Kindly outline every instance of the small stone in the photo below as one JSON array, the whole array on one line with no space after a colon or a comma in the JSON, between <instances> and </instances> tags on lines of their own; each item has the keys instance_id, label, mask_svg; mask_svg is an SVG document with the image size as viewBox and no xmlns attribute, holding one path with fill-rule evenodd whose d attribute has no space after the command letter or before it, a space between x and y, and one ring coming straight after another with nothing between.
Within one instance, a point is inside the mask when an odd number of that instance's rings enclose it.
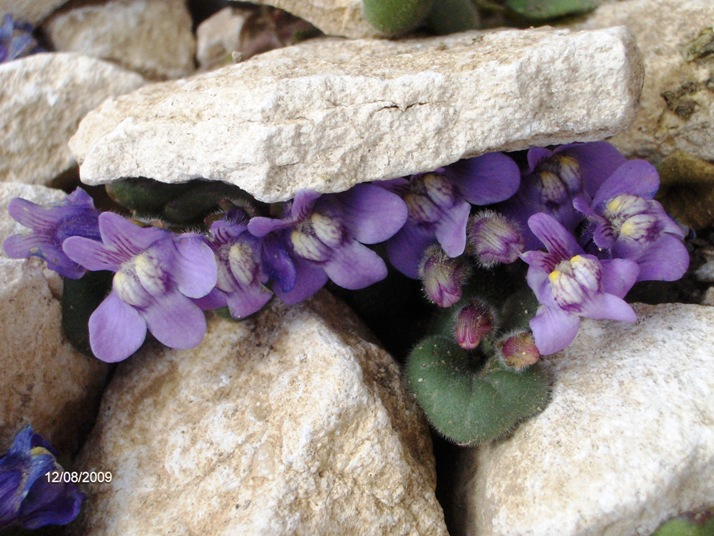
<instances>
[{"instance_id":1,"label":"small stone","mask_svg":"<svg viewBox=\"0 0 714 536\"><path fill-rule=\"evenodd\" d=\"M135 89L144 83L143 77L106 62L75 54L61 53L42 53L0 65L0 129L3 133L3 142L0 146L0 182L20 182L30 184L47 184L60 175L76 167L76 163L67 145L69 139L75 132L82 117L108 97L118 95Z\"/></svg>"},{"instance_id":2,"label":"small stone","mask_svg":"<svg viewBox=\"0 0 714 536\"><path fill-rule=\"evenodd\" d=\"M113 62L153 79L180 78L194 73L195 42L192 31L192 21L184 0L113 0L108 2L94 3L59 11L43 23L43 29L56 51L78 52Z\"/></svg>"},{"instance_id":3,"label":"small stone","mask_svg":"<svg viewBox=\"0 0 714 536\"><path fill-rule=\"evenodd\" d=\"M713 38L714 3L710 0L625 0L602 5L583 23L575 27L579 29L605 28L618 25L626 25L635 36L643 58L645 77L639 110L635 120L628 129L614 136L610 141L627 156L647 159L655 164L678 149L703 160L714 161L714 94L707 85L714 72L714 54L708 51Z\"/></svg>"},{"instance_id":4,"label":"small stone","mask_svg":"<svg viewBox=\"0 0 714 536\"><path fill-rule=\"evenodd\" d=\"M702 305L707 306L714 306L714 286L712 286L707 289L702 300Z\"/></svg>"},{"instance_id":5,"label":"small stone","mask_svg":"<svg viewBox=\"0 0 714 536\"><path fill-rule=\"evenodd\" d=\"M241 32L246 22L255 12L251 9L227 7L222 9L200 23L196 31L197 49L196 57L202 69L207 69L230 60L232 53L240 50Z\"/></svg>"},{"instance_id":6,"label":"small stone","mask_svg":"<svg viewBox=\"0 0 714 536\"><path fill-rule=\"evenodd\" d=\"M162 534L238 534L261 535L289 534L446 535L443 514L434 494L435 472L429 432L422 415L402 385L398 366L386 352L378 347L345 306L323 290L308 302L289 308L275 302L254 318L236 322L211 317L205 340L193 351L176 351L150 344L128 361L121 364L105 394L97 424L80 457L79 468L112 472L113 482L87 486L90 506L70 528L78 535L103 535L150 534L159 526Z\"/></svg>"},{"instance_id":7,"label":"small stone","mask_svg":"<svg viewBox=\"0 0 714 536\"><path fill-rule=\"evenodd\" d=\"M77 449L88 432L97 409L99 396L108 370L106 364L81 354L68 343L62 332L60 306L61 280L57 274L43 269L44 263L38 259L8 259L0 246L0 326L0 369L0 391L2 395L0 409L0 444L8 444L16 432L25 424L30 424L61 451L71 453ZM40 186L11 183L0 183L0 245L9 235L28 231L9 216L7 207L11 198L22 197L39 204L46 204L61 201L67 194Z\"/></svg>"},{"instance_id":8,"label":"small stone","mask_svg":"<svg viewBox=\"0 0 714 536\"><path fill-rule=\"evenodd\" d=\"M56 9L68 1L66 0L0 0L0 15L10 13L15 18L35 25L42 21Z\"/></svg>"},{"instance_id":9,"label":"small stone","mask_svg":"<svg viewBox=\"0 0 714 536\"><path fill-rule=\"evenodd\" d=\"M431 170L467 157L498 150L517 150L532 146L601 139L627 126L633 116L642 77L634 42L623 28L578 33L548 28L488 33L466 32L444 37L404 41L319 39L262 54L248 61L197 76L189 80L150 86L106 103L86 117L69 145L81 164L81 180L92 185L124 177L143 176L170 183L206 178L235 184L264 202L288 200L302 187L324 192L345 191L356 183L391 178Z\"/></svg>"},{"instance_id":10,"label":"small stone","mask_svg":"<svg viewBox=\"0 0 714 536\"><path fill-rule=\"evenodd\" d=\"M650 305L634 304L639 320L634 324L585 320L574 343L562 352L543 359L554 379L551 404L540 414L522 425L511 437L467 452L461 470L461 534L485 536L583 536L649 535L667 518L711 504L714 490L714 407L710 402L714 386L714 362L711 351L714 346L714 308L682 304Z\"/></svg>"},{"instance_id":11,"label":"small stone","mask_svg":"<svg viewBox=\"0 0 714 536\"><path fill-rule=\"evenodd\" d=\"M355 39L381 36L380 32L368 23L363 14L362 7L362 0L256 0L252 3L270 5L282 9L309 22L327 35L348 37Z\"/></svg>"},{"instance_id":12,"label":"small stone","mask_svg":"<svg viewBox=\"0 0 714 536\"><path fill-rule=\"evenodd\" d=\"M702 282L709 283L714 283L714 260L709 260L699 267L695 272L697 279Z\"/></svg>"}]
</instances>

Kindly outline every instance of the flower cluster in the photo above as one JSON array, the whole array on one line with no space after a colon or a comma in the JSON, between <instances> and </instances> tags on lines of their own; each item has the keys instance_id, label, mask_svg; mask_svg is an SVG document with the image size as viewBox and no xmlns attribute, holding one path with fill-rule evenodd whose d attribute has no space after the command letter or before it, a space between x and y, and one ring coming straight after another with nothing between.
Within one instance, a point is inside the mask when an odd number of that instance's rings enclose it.
<instances>
[{"instance_id":1,"label":"flower cluster","mask_svg":"<svg viewBox=\"0 0 714 536\"><path fill-rule=\"evenodd\" d=\"M473 272L522 260L528 264L527 282L541 305L530 323L531 335L520 327L498 343L504 362L533 363L536 353L549 354L564 348L576 335L581 317L634 321L634 312L622 299L637 280L675 280L687 270L688 255L681 241L685 234L653 198L659 183L654 167L641 160L628 161L606 142L562 145L554 149L530 149L521 168L511 156L495 153L463 161L426 173L356 186L345 192L328 195L302 189L288 202L261 209L224 202L219 213L207 218L205 232L171 230L171 226L145 226L108 211L99 215L85 192L77 190L60 205L44 208L18 198L10 204L10 215L33 232L8 238L4 248L10 257L40 256L64 277L80 278L86 270L114 272L112 288L89 320L90 348L99 359L112 362L127 358L143 344L148 330L162 343L173 348L192 348L202 340L206 326L203 310L227 308L235 319L256 313L274 296L291 305L312 296L329 281L348 290L362 289L385 278L389 268L372 245L383 243L386 257L398 271L421 282L428 298L441 307L459 306L458 338L470 350L498 335L490 308L472 302L463 303L463 289L472 284Z\"/></svg>"},{"instance_id":2,"label":"flower cluster","mask_svg":"<svg viewBox=\"0 0 714 536\"><path fill-rule=\"evenodd\" d=\"M0 63L10 61L15 59L42 51L38 45L32 34L33 28L30 24L16 20L9 14L5 14L0 25Z\"/></svg>"},{"instance_id":3,"label":"flower cluster","mask_svg":"<svg viewBox=\"0 0 714 536\"><path fill-rule=\"evenodd\" d=\"M78 514L85 497L72 483L61 480L56 482L47 476L64 470L56 461L57 453L48 442L33 430L31 426L26 426L17 433L8 452L0 457L0 530L11 527L19 527L25 529L35 529L49 525L64 525L74 520Z\"/></svg>"}]
</instances>

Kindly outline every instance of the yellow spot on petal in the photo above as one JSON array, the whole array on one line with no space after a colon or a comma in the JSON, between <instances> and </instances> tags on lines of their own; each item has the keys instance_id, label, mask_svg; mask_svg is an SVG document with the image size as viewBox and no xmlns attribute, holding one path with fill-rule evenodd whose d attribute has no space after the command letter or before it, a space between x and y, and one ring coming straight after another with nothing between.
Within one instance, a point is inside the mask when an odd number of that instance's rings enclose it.
<instances>
[{"instance_id":1,"label":"yellow spot on petal","mask_svg":"<svg viewBox=\"0 0 714 536\"><path fill-rule=\"evenodd\" d=\"M553 270L549 275L549 280L550 280L552 284L557 284L559 281L561 277L562 273L558 270Z\"/></svg>"}]
</instances>

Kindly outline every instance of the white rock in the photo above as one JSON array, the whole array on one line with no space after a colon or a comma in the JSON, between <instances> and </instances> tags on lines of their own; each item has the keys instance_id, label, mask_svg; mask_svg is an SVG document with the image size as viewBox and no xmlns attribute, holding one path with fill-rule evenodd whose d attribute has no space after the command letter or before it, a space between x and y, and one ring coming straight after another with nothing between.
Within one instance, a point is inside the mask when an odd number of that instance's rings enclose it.
<instances>
[{"instance_id":1,"label":"white rock","mask_svg":"<svg viewBox=\"0 0 714 536\"><path fill-rule=\"evenodd\" d=\"M205 341L194 351L178 351L149 346L118 369L104 397L97 424L80 457L80 467L113 472L112 483L89 486L90 507L72 529L79 535L169 534L254 535L302 534L429 535L446 534L441 508L434 496L435 474L428 429L422 416L402 386L398 367L389 355L370 341L349 311L326 292L308 302L288 309L276 303L252 319L236 323L212 317Z\"/></svg>"},{"instance_id":2,"label":"white rock","mask_svg":"<svg viewBox=\"0 0 714 536\"><path fill-rule=\"evenodd\" d=\"M107 103L86 116L69 145L81 164L81 179L93 185L122 177L143 176L166 182L181 182L200 177L234 183L264 202L290 199L301 187L326 192L342 191L360 182L391 178L430 170L465 157L496 150L514 150L536 145L601 139L625 127L632 117L642 78L634 43L623 28L589 32L543 29L489 33L467 32L446 37L396 42L377 40L316 40L259 55L248 61L182 81L150 86Z\"/></svg>"},{"instance_id":3,"label":"white rock","mask_svg":"<svg viewBox=\"0 0 714 536\"><path fill-rule=\"evenodd\" d=\"M237 8L225 7L200 23L196 32L197 49L196 56L200 66L205 69L224 62L231 58L232 53L239 50L241 39L241 31L249 17L253 14L253 10Z\"/></svg>"},{"instance_id":4,"label":"white rock","mask_svg":"<svg viewBox=\"0 0 714 536\"><path fill-rule=\"evenodd\" d=\"M34 25L43 20L56 9L68 1L66 0L0 0L0 14L10 13L16 19L32 23Z\"/></svg>"},{"instance_id":5,"label":"white rock","mask_svg":"<svg viewBox=\"0 0 714 536\"><path fill-rule=\"evenodd\" d=\"M113 0L108 2L88 4L54 14L42 27L56 51L78 52L114 62L126 68L136 71L149 78L178 78L187 76L194 72L195 41L192 31L192 21L184 0Z\"/></svg>"},{"instance_id":6,"label":"white rock","mask_svg":"<svg viewBox=\"0 0 714 536\"><path fill-rule=\"evenodd\" d=\"M61 282L54 272L43 273L44 263L37 259L8 259L0 248L0 350L0 444L6 445L23 424L29 423L61 451L70 453L77 448L91 425L107 370L106 365L96 359L87 357L74 350L62 334L59 294ZM42 187L11 183L0 183L0 244L11 234L29 231L11 219L7 212L7 205L12 198L21 197L40 204L56 203L66 196L63 192Z\"/></svg>"},{"instance_id":7,"label":"white rock","mask_svg":"<svg viewBox=\"0 0 714 536\"><path fill-rule=\"evenodd\" d=\"M714 2L707 0L627 0L600 6L585 22L577 27L589 29L625 25L634 33L643 58L645 77L639 112L631 127L609 140L628 156L645 158L655 163L678 149L705 160L714 161L714 90L714 56L688 57L689 44L703 31L710 48L714 42L712 27L714 20ZM670 91L669 104L662 95Z\"/></svg>"},{"instance_id":8,"label":"white rock","mask_svg":"<svg viewBox=\"0 0 714 536\"><path fill-rule=\"evenodd\" d=\"M636 305L639 321L635 324L585 320L576 341L566 350L545 360L554 377L553 400L543 413L522 425L510 439L469 451L462 468L464 535L553 536L595 536L650 535L664 519L711 503L714 496L714 362L712 358L714 309L696 305L669 304L656 306Z\"/></svg>"},{"instance_id":9,"label":"white rock","mask_svg":"<svg viewBox=\"0 0 714 536\"><path fill-rule=\"evenodd\" d=\"M31 184L46 184L59 175L77 166L67 145L68 140L75 132L82 117L108 97L118 95L137 88L145 82L142 77L106 62L75 54L57 53L44 53L17 60L0 65L0 129L3 133L3 141L0 145L0 181L19 182Z\"/></svg>"},{"instance_id":10,"label":"white rock","mask_svg":"<svg viewBox=\"0 0 714 536\"><path fill-rule=\"evenodd\" d=\"M251 3L270 5L284 10L309 22L324 33L328 35L356 38L376 37L380 35L378 31L369 24L363 16L362 7L362 0L255 0Z\"/></svg>"}]
</instances>

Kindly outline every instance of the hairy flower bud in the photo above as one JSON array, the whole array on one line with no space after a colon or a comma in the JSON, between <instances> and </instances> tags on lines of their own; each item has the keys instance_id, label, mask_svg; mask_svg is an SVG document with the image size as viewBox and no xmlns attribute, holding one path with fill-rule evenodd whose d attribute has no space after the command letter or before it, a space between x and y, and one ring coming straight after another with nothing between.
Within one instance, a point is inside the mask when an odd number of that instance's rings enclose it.
<instances>
[{"instance_id":1,"label":"hairy flower bud","mask_svg":"<svg viewBox=\"0 0 714 536\"><path fill-rule=\"evenodd\" d=\"M471 219L468 231L468 240L473 252L484 267L491 267L499 263L509 264L515 262L524 249L524 240L516 225L505 217L492 211L484 211Z\"/></svg>"},{"instance_id":2,"label":"hairy flower bud","mask_svg":"<svg viewBox=\"0 0 714 536\"><path fill-rule=\"evenodd\" d=\"M437 245L431 245L426 251L419 269L419 274L425 292L429 300L441 307L450 307L460 300L462 295L462 287L468 275L468 268L462 257L451 258Z\"/></svg>"},{"instance_id":3,"label":"hairy flower bud","mask_svg":"<svg viewBox=\"0 0 714 536\"><path fill-rule=\"evenodd\" d=\"M483 338L493 331L494 325L494 316L490 307L481 300L475 299L461 309L457 316L455 328L456 339L459 346L467 350L475 349L480 343Z\"/></svg>"},{"instance_id":4,"label":"hairy flower bud","mask_svg":"<svg viewBox=\"0 0 714 536\"><path fill-rule=\"evenodd\" d=\"M541 355L535 343L532 333L529 331L518 331L504 337L498 344L502 360L505 365L516 370L520 370L534 364L539 360Z\"/></svg>"}]
</instances>

